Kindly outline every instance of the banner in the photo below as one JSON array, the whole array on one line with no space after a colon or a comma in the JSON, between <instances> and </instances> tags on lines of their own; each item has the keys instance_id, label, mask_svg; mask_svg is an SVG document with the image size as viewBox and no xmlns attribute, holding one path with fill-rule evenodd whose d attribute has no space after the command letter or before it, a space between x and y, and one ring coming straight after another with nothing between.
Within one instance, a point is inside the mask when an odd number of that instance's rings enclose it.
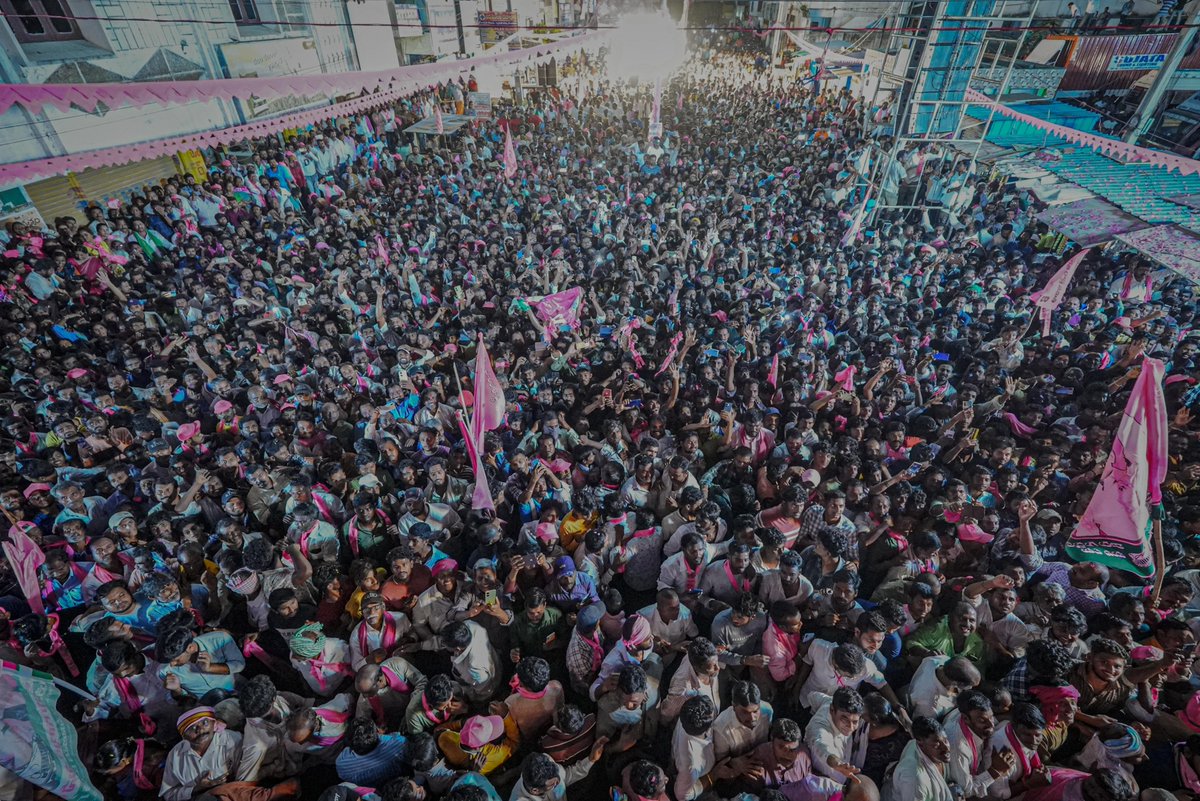
<instances>
[{"instance_id":1,"label":"banner","mask_svg":"<svg viewBox=\"0 0 1200 801\"><path fill-rule=\"evenodd\" d=\"M338 104L252 122L238 126L24 162L0 164L0 187L24 183L73 171L124 164L135 161L173 155L183 150L219 146L324 122L333 118L353 116L396 100L438 82L452 80L475 69L520 67L603 45L607 38L606 31L561 40L550 44L465 59L418 65L389 71L385 88L375 83L363 87L369 72L284 78L253 78L201 81L166 82L166 88L156 84L0 85L0 113L25 93L62 93L63 111L94 88L110 87L130 94L122 105L206 101L219 97L270 97L273 84L293 86L302 94L310 89L307 82L324 87L329 94L356 94L364 90L372 93ZM91 111L101 97L90 95L91 109L84 103L80 106ZM163 93L166 100L156 97L155 92Z\"/></svg>"},{"instance_id":2,"label":"banner","mask_svg":"<svg viewBox=\"0 0 1200 801\"><path fill-rule=\"evenodd\" d=\"M1177 155L1129 144L1122 141L1082 131L1025 114L995 101L977 90L967 88L965 100L991 108L998 114L1027 124L1039 130L1059 137L1071 143L1091 148L1105 155L1127 161L1139 161L1172 171L1178 170L1182 176L1200 173L1200 161Z\"/></svg>"},{"instance_id":3,"label":"banner","mask_svg":"<svg viewBox=\"0 0 1200 801\"><path fill-rule=\"evenodd\" d=\"M1151 536L1152 508L1161 504L1161 485L1167 471L1167 410L1163 392L1164 366L1162 361L1146 357L1115 435L1111 451L1098 485L1079 523L1071 534L1065 549L1068 556L1079 561L1093 561L1147 578L1155 574L1154 553Z\"/></svg>"},{"instance_id":4,"label":"banner","mask_svg":"<svg viewBox=\"0 0 1200 801\"><path fill-rule=\"evenodd\" d=\"M79 756L75 728L55 709L60 691L50 679L7 663L0 666L0 765L33 784L69 801L102 801L102 796L93 785Z\"/></svg>"}]
</instances>

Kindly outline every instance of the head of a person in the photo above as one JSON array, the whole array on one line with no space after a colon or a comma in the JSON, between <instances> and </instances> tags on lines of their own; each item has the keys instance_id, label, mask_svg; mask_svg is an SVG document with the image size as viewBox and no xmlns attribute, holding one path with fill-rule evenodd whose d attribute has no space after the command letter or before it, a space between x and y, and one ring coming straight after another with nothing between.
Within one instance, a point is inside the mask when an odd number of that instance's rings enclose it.
<instances>
[{"instance_id":1,"label":"head of a person","mask_svg":"<svg viewBox=\"0 0 1200 801\"><path fill-rule=\"evenodd\" d=\"M865 705L862 697L857 690L849 687L839 687L833 694L830 709L830 718L835 728L843 735L849 736L859 728L865 714Z\"/></svg>"},{"instance_id":2,"label":"head of a person","mask_svg":"<svg viewBox=\"0 0 1200 801\"><path fill-rule=\"evenodd\" d=\"M936 764L943 765L948 763L950 759L950 746L946 733L938 719L926 716L917 716L912 723L912 736L922 754Z\"/></svg>"}]
</instances>

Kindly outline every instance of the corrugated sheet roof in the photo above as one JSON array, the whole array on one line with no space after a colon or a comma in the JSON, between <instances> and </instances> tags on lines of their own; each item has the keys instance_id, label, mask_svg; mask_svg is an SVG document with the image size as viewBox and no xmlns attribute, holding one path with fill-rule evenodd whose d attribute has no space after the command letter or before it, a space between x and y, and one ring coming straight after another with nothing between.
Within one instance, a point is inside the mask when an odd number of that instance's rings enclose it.
<instances>
[{"instance_id":1,"label":"corrugated sheet roof","mask_svg":"<svg viewBox=\"0 0 1200 801\"><path fill-rule=\"evenodd\" d=\"M1062 91L1084 91L1128 89L1150 71L1140 70L1108 71L1113 56L1157 54L1169 52L1178 34L1173 33L1106 36L1051 36L1046 39L1068 41L1071 51L1066 67L1066 73L1060 86ZM1200 48L1185 56L1180 69L1200 68Z\"/></svg>"},{"instance_id":2,"label":"corrugated sheet roof","mask_svg":"<svg viewBox=\"0 0 1200 801\"><path fill-rule=\"evenodd\" d=\"M1074 145L1026 124L997 116L987 136L988 142L1020 150L1047 147L1058 158L1039 160L1038 164L1062 179L1078 185L1111 202L1139 218L1152 223L1176 223L1200 233L1200 212L1169 201L1172 196L1200 193L1200 175L1185 176L1160 168L1138 163L1123 164L1087 148ZM1061 123L1069 115L1082 123L1090 113L1065 103L1017 105L1022 113ZM1088 124L1077 124L1079 130L1090 130ZM978 109L973 115L985 114L984 109Z\"/></svg>"}]
</instances>

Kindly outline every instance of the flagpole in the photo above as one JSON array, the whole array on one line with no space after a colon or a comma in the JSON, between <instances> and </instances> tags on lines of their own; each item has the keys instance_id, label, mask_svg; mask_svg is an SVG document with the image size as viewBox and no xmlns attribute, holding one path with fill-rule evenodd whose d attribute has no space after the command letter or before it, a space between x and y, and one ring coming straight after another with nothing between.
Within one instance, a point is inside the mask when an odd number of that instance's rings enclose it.
<instances>
[{"instance_id":1,"label":"flagpole","mask_svg":"<svg viewBox=\"0 0 1200 801\"><path fill-rule=\"evenodd\" d=\"M457 362L452 362L452 365L458 388L460 408L469 431L473 430L471 424L471 415L468 413L465 401L465 397L460 375L457 366Z\"/></svg>"},{"instance_id":2,"label":"flagpole","mask_svg":"<svg viewBox=\"0 0 1200 801\"><path fill-rule=\"evenodd\" d=\"M1156 508L1152 522L1152 540L1154 548L1155 570L1155 580L1152 595L1151 609L1157 609L1159 599L1165 576L1165 556L1162 535L1161 519Z\"/></svg>"}]
</instances>

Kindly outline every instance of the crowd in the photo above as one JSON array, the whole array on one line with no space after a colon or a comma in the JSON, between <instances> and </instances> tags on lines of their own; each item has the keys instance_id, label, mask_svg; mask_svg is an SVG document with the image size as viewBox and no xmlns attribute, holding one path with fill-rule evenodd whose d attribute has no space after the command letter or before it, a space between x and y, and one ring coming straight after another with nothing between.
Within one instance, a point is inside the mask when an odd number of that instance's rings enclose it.
<instances>
[{"instance_id":1,"label":"crowd","mask_svg":"<svg viewBox=\"0 0 1200 801\"><path fill-rule=\"evenodd\" d=\"M12 225L2 238L4 455L0 499L11 539L29 538L45 556L34 598L0 562L3 659L53 674L88 694L63 693L62 712L79 725L81 753L105 799L484 801L756 799L1128 801L1200 794L1200 681L1194 671L1200 527L1195 288L1120 248L1093 249L1044 337L1029 297L1067 257L1033 216L1039 202L949 150L918 147L889 160L888 106L754 69L752 50L711 43L662 90L663 138L645 139L652 91L608 82L596 57L569 65L564 85L497 108L495 118L415 150L401 130L454 92L420 93L369 115L253 142L247 155L212 154L206 180L185 176L53 222L52 232ZM1143 353L1167 361L1171 464L1164 488L1165 581L1159 594L1131 573L1066 558L1063 545L1094 489ZM469 418L480 341L504 390L505 420L478 443L494 507L475 499ZM855 223L873 172L884 196L925 210ZM0 797L37 799L34 788L0 767ZM542 299L578 288L579 302L547 320ZM517 176L504 178L504 126L516 140Z\"/></svg>"}]
</instances>

